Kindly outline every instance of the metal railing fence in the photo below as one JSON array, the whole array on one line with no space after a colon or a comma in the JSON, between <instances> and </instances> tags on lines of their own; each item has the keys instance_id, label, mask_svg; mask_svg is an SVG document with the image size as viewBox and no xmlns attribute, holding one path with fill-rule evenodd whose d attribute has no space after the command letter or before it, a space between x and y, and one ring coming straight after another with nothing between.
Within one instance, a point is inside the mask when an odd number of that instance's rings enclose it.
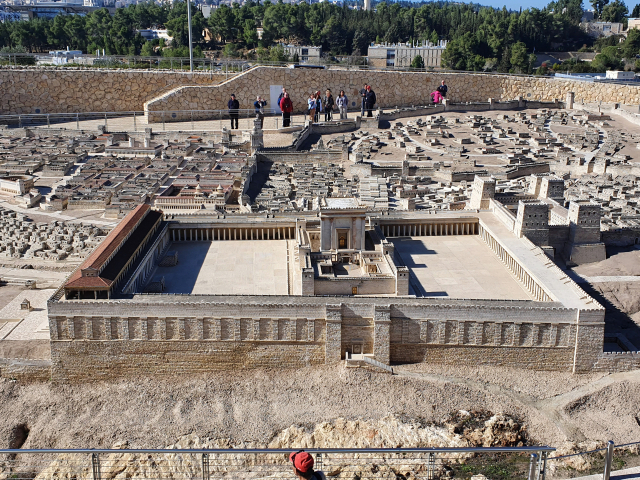
<instances>
[{"instance_id":1,"label":"metal railing fence","mask_svg":"<svg viewBox=\"0 0 640 480\"><path fill-rule=\"evenodd\" d=\"M49 57L42 53L0 53L0 65L19 68L39 66L46 67L66 68L135 69L151 70L182 71L189 73L189 59L181 57L141 56L128 56L110 55L106 56L84 55L76 57L83 63L70 63L55 65L51 63L44 63ZM328 69L341 70L384 71L435 73L443 74L450 73L468 73L492 75L537 77L529 74L504 73L493 71L476 71L454 70L441 67L434 67L416 68L405 66L383 66L361 65L354 61L347 60L340 62L333 62L323 58L316 64ZM294 66L293 62L278 62L259 60L250 60L227 58L222 59L194 58L194 72L221 74L234 74L241 73L256 66L267 66L288 68ZM295 64L304 68L305 64Z\"/></svg>"},{"instance_id":2,"label":"metal railing fence","mask_svg":"<svg viewBox=\"0 0 640 480\"><path fill-rule=\"evenodd\" d=\"M295 478L288 458L290 453L299 449L69 449L24 450L0 450L0 476L14 480L51 480L63 478L78 480L104 480L118 478L133 480L205 480L230 479ZM419 480L434 480L453 473L456 478L464 478L481 473L493 478L506 478L534 480L545 480L545 457L555 449L545 446L527 447L457 448L381 448L305 449L315 457L315 469L323 471L328 479L335 478L368 480L406 478L415 478Z\"/></svg>"},{"instance_id":3,"label":"metal railing fence","mask_svg":"<svg viewBox=\"0 0 640 480\"><path fill-rule=\"evenodd\" d=\"M48 113L0 115L0 124L12 128L36 127L54 129L79 130L97 130L101 125L108 131L135 132L144 132L145 128L151 127L155 131L221 131L222 127L231 128L231 118L229 110L173 110L169 111L149 111L150 117L143 111L115 112ZM277 130L283 127L283 119L280 111L273 109L264 109L263 130ZM253 129L256 114L254 109L238 109L238 130L249 130ZM290 127L297 127L303 126L308 116L304 114L291 114ZM358 113L354 111L352 118Z\"/></svg>"},{"instance_id":4,"label":"metal railing fence","mask_svg":"<svg viewBox=\"0 0 640 480\"><path fill-rule=\"evenodd\" d=\"M593 464L592 470L602 473L603 480L609 480L613 471L621 469L625 463L622 457L631 452L638 454L640 453L640 441L621 444L616 445L613 441L608 441L606 447L599 448L583 452L580 452L552 457L548 457L546 461L548 465L554 465L552 463L560 460L577 459L589 464ZM618 450L618 455L616 459L616 450Z\"/></svg>"}]
</instances>

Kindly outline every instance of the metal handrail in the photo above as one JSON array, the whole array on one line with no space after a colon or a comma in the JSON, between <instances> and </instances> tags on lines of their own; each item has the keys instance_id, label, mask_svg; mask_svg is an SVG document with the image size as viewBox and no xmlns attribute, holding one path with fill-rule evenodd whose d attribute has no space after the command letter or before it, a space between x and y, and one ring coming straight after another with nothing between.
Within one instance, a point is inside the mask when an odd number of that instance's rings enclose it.
<instances>
[{"instance_id":1,"label":"metal handrail","mask_svg":"<svg viewBox=\"0 0 640 480\"><path fill-rule=\"evenodd\" d=\"M232 455L243 454L287 454L298 449L294 448L284 449L263 448L253 448L251 449L0 449L0 454L113 454L143 454L147 453L166 454L186 453L191 454L228 454ZM312 453L375 453L379 454L406 453L521 453L552 452L557 450L553 447L545 446L531 446L527 447L458 447L444 448L440 447L428 448L306 448L305 451Z\"/></svg>"},{"instance_id":2,"label":"metal handrail","mask_svg":"<svg viewBox=\"0 0 640 480\"><path fill-rule=\"evenodd\" d=\"M377 71L392 71L422 73L455 74L465 73L508 76L540 78L540 75L520 74L506 72L454 70L442 67L432 67L418 68L410 67L359 65L351 63L328 63L325 58L316 63L330 69L364 70ZM229 66L237 68L242 72L249 68L260 66L266 66L287 68L295 63L291 61L285 62L279 62L256 60L233 59L229 58L221 59L202 58L194 58L194 64L203 64L207 66ZM88 58L106 60L124 61L157 62L184 62L189 60L185 57L141 56L111 55L100 57L90 54L78 55L79 58ZM62 68L110 69L117 68L106 65L93 66L70 63L66 64L41 66L33 65L15 65L15 67ZM45 57L46 53L0 53L0 59L5 58L12 59ZM183 69L189 65L187 61L182 69L176 68L177 71L185 71L185 73L193 73ZM153 70L175 70L162 68L153 68ZM209 69L205 69L202 73L208 73Z\"/></svg>"},{"instance_id":3,"label":"metal handrail","mask_svg":"<svg viewBox=\"0 0 640 480\"><path fill-rule=\"evenodd\" d=\"M553 460L554 460L576 456L584 455L594 453L601 451L607 450L607 447L597 449L588 451L565 455L547 458L548 461Z\"/></svg>"}]
</instances>

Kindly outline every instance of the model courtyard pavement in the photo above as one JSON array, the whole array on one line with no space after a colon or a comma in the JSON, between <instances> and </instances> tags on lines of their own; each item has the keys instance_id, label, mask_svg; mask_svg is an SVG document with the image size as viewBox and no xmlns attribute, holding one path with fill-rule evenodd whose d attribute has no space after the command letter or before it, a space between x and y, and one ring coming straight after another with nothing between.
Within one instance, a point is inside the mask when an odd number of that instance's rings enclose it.
<instances>
[{"instance_id":1,"label":"model courtyard pavement","mask_svg":"<svg viewBox=\"0 0 640 480\"><path fill-rule=\"evenodd\" d=\"M636 323L607 322L604 308L582 288L585 281L570 268L606 260L608 248L632 248L640 237L638 208L639 140L635 125L624 117L553 106L545 108L411 114L403 109L374 119L309 125L278 134L263 132L257 123L246 131L137 132L8 127L0 130L0 191L4 198L0 214L2 279L22 289L2 299L0 338L5 342L50 339L52 378L63 381L144 369L156 374L239 367L332 363L359 355L387 363L468 361L549 370L584 371L638 368ZM153 356L170 354L175 359L159 365Z\"/></svg>"}]
</instances>

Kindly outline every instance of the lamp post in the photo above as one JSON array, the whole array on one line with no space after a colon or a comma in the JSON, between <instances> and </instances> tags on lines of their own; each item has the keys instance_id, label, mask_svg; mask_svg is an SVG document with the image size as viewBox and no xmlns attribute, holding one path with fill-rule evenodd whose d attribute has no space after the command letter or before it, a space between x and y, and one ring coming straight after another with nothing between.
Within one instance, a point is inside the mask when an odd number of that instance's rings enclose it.
<instances>
[{"instance_id":1,"label":"lamp post","mask_svg":"<svg viewBox=\"0 0 640 480\"><path fill-rule=\"evenodd\" d=\"M186 0L187 2L188 27L189 45L190 72L193 72L193 57L192 34L192 24L191 17L190 0Z\"/></svg>"}]
</instances>

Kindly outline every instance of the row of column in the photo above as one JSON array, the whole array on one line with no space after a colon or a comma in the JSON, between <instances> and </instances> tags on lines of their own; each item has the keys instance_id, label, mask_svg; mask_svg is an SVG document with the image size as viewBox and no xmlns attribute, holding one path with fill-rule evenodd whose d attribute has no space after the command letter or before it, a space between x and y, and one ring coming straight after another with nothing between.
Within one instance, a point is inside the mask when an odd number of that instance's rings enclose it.
<instances>
[{"instance_id":1,"label":"row of column","mask_svg":"<svg viewBox=\"0 0 640 480\"><path fill-rule=\"evenodd\" d=\"M482 238L499 257L503 262L507 266L534 297L536 300L545 302L552 300L544 290L518 262L500 245L491 234L484 229L482 229Z\"/></svg>"},{"instance_id":2,"label":"row of column","mask_svg":"<svg viewBox=\"0 0 640 480\"><path fill-rule=\"evenodd\" d=\"M457 222L453 223L440 223L418 224L382 225L381 228L385 236L389 237L404 236L434 236L457 235L476 235L478 232L478 224L469 222Z\"/></svg>"},{"instance_id":3,"label":"row of column","mask_svg":"<svg viewBox=\"0 0 640 480\"><path fill-rule=\"evenodd\" d=\"M127 285L123 288L123 292L126 293L140 292L142 288L146 283L147 280L154 269L159 256L164 251L168 238L165 232L160 237L156 245L149 252L148 256L138 268Z\"/></svg>"},{"instance_id":4,"label":"row of column","mask_svg":"<svg viewBox=\"0 0 640 480\"><path fill-rule=\"evenodd\" d=\"M259 319L243 318L215 318L197 317L175 318L137 317L124 318L116 317L79 317L50 317L50 334L52 340L202 340L225 341L287 341L314 342L316 338L316 327L314 319L281 319L263 318Z\"/></svg>"},{"instance_id":5,"label":"row of column","mask_svg":"<svg viewBox=\"0 0 640 480\"><path fill-rule=\"evenodd\" d=\"M171 238L173 242L196 241L229 240L278 240L293 239L295 236L295 227L270 227L248 227L247 228L235 227L199 228L175 228L171 229Z\"/></svg>"},{"instance_id":6,"label":"row of column","mask_svg":"<svg viewBox=\"0 0 640 480\"><path fill-rule=\"evenodd\" d=\"M431 344L504 346L547 347L565 346L558 335L559 329L570 328L570 325L545 324L518 322L483 322L452 320L453 321L425 320L420 322L420 337L410 334L410 326L406 324L412 320L403 320L402 333L402 344L420 343ZM530 328L528 334L523 337L523 331Z\"/></svg>"}]
</instances>

